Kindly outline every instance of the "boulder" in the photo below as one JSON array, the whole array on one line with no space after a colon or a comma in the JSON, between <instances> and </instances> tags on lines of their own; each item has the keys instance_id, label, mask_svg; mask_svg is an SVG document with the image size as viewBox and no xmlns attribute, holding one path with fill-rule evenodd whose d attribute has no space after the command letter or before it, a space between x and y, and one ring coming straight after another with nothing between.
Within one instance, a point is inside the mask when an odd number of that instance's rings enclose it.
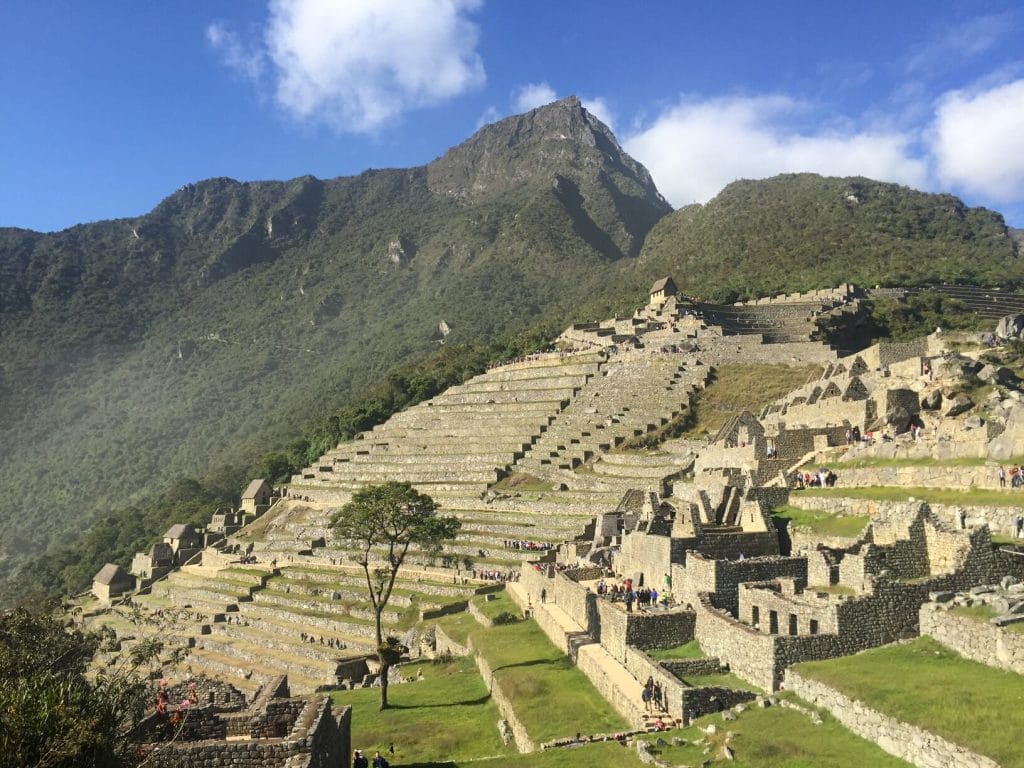
<instances>
[{"instance_id":1,"label":"boulder","mask_svg":"<svg viewBox=\"0 0 1024 768\"><path fill-rule=\"evenodd\" d=\"M887 409L885 419L887 424L891 425L896 433L906 432L909 427L911 415L905 407L897 404L898 405L892 405Z\"/></svg>"},{"instance_id":2,"label":"boulder","mask_svg":"<svg viewBox=\"0 0 1024 768\"><path fill-rule=\"evenodd\" d=\"M1018 314L1012 314L1002 317L998 322L995 331L995 335L1002 340L1019 339L1024 331L1024 315Z\"/></svg>"},{"instance_id":3,"label":"boulder","mask_svg":"<svg viewBox=\"0 0 1024 768\"><path fill-rule=\"evenodd\" d=\"M935 411L941 408L943 400L941 392L937 389L927 394L922 400L921 405L923 409Z\"/></svg>"},{"instance_id":4,"label":"boulder","mask_svg":"<svg viewBox=\"0 0 1024 768\"><path fill-rule=\"evenodd\" d=\"M984 422L980 416L976 414L973 414L964 419L963 426L964 430L980 429L984 424Z\"/></svg>"},{"instance_id":5,"label":"boulder","mask_svg":"<svg viewBox=\"0 0 1024 768\"><path fill-rule=\"evenodd\" d=\"M965 393L959 393L952 398L952 401L944 415L947 417L955 417L967 412L974 406L974 402Z\"/></svg>"},{"instance_id":6,"label":"boulder","mask_svg":"<svg viewBox=\"0 0 1024 768\"><path fill-rule=\"evenodd\" d=\"M985 382L1000 384L1006 386L1016 384L1018 379L1015 373L1009 368L1005 366L998 366L987 364L982 367L977 373L978 378Z\"/></svg>"}]
</instances>

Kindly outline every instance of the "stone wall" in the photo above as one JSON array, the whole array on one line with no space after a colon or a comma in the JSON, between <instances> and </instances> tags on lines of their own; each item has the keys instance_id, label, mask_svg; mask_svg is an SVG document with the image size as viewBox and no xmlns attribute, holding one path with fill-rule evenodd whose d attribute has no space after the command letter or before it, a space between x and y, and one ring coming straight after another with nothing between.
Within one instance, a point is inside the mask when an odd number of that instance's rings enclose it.
<instances>
[{"instance_id":1,"label":"stone wall","mask_svg":"<svg viewBox=\"0 0 1024 768\"><path fill-rule=\"evenodd\" d=\"M862 702L853 700L835 689L801 675L791 668L786 674L785 681L786 688L812 704L827 709L838 721L858 735L874 743L887 752L918 766L944 766L950 768L998 768L998 763L915 726L904 723L870 708Z\"/></svg>"},{"instance_id":2,"label":"stone wall","mask_svg":"<svg viewBox=\"0 0 1024 768\"><path fill-rule=\"evenodd\" d=\"M324 697L310 700L295 700L302 704L294 725L284 738L254 738L249 740L231 741L212 739L140 745L141 751L147 754L147 765L157 768L180 768L183 764L195 768L216 768L227 765L237 768L278 768L296 756L308 754L308 768L331 768L350 765L351 727L351 707L346 707L336 715L332 712L330 698Z\"/></svg>"},{"instance_id":3,"label":"stone wall","mask_svg":"<svg viewBox=\"0 0 1024 768\"><path fill-rule=\"evenodd\" d=\"M517 748L522 753L534 752L537 748L535 742L531 739L525 727L519 719L510 700L494 677L493 671L486 660L478 653L475 657L475 662L489 692L503 718L507 722Z\"/></svg>"},{"instance_id":4,"label":"stone wall","mask_svg":"<svg viewBox=\"0 0 1024 768\"><path fill-rule=\"evenodd\" d=\"M977 619L958 615L950 611L942 604L930 602L922 605L919 614L921 635L928 635L965 657L988 665L1024 675L1024 634Z\"/></svg>"},{"instance_id":5,"label":"stone wall","mask_svg":"<svg viewBox=\"0 0 1024 768\"><path fill-rule=\"evenodd\" d=\"M696 636L702 648L708 655L717 657L729 665L731 671L751 683L769 691L777 688L776 669L776 638L770 635L764 635L734 619L729 613L713 606L707 594L700 596L697 606Z\"/></svg>"},{"instance_id":6,"label":"stone wall","mask_svg":"<svg viewBox=\"0 0 1024 768\"><path fill-rule=\"evenodd\" d=\"M681 600L692 605L697 605L700 593L712 593L715 605L737 616L739 601L739 584L754 581L764 581L780 577L792 577L797 579L800 586L807 585L807 564L804 558L774 556L736 560L716 560L691 552L686 565L673 568L672 581L674 590Z\"/></svg>"}]
</instances>

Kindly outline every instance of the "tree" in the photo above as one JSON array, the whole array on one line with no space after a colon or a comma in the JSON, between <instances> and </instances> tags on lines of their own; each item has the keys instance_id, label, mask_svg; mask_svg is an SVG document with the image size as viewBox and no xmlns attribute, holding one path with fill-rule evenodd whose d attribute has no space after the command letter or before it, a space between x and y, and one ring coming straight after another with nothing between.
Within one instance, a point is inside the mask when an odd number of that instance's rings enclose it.
<instances>
[{"instance_id":1,"label":"tree","mask_svg":"<svg viewBox=\"0 0 1024 768\"><path fill-rule=\"evenodd\" d=\"M18 609L0 615L0 764L57 768L120 766L133 763L132 748L127 739L128 729L144 712L147 687L135 671L145 659L133 658L129 669L100 672L90 677L85 674L87 664L104 639L101 635L65 629L61 622L50 615Z\"/></svg>"},{"instance_id":2,"label":"tree","mask_svg":"<svg viewBox=\"0 0 1024 768\"><path fill-rule=\"evenodd\" d=\"M455 517L438 517L436 502L429 496L419 493L408 483L389 482L385 484L369 486L358 491L332 520L332 527L337 537L358 552L355 559L364 571L369 596L375 615L376 641L381 668L381 709L387 709L388 671L401 657L400 644L393 638L385 638L382 627L382 615L390 598L397 575L411 546L435 552L445 541L453 540L462 524ZM385 550L378 555L377 549Z\"/></svg>"}]
</instances>

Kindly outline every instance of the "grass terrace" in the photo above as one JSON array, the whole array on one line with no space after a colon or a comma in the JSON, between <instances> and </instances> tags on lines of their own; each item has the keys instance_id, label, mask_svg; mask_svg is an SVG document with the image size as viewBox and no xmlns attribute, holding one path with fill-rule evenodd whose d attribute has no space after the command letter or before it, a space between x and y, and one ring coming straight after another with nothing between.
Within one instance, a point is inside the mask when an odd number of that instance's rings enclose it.
<instances>
[{"instance_id":1,"label":"grass terrace","mask_svg":"<svg viewBox=\"0 0 1024 768\"><path fill-rule=\"evenodd\" d=\"M689 427L686 432L690 434L707 433L714 434L733 416L745 410L757 413L766 406L821 375L823 368L817 365L789 366L782 364L753 364L732 363L715 366L713 377L706 388L698 394L692 406Z\"/></svg>"},{"instance_id":2,"label":"grass terrace","mask_svg":"<svg viewBox=\"0 0 1024 768\"><path fill-rule=\"evenodd\" d=\"M537 743L578 733L590 734L627 730L628 724L597 691L583 673L552 643L533 620L520 620L511 624L485 628L474 621L458 615L443 618L438 622L451 637L460 642L471 637L475 649L486 660L531 738ZM507 611L517 616L521 613L507 595L500 593L497 599L486 603L488 615Z\"/></svg>"},{"instance_id":3,"label":"grass terrace","mask_svg":"<svg viewBox=\"0 0 1024 768\"><path fill-rule=\"evenodd\" d=\"M519 492L524 491L550 491L552 487L552 482L543 480L526 473L515 472L507 476L490 486L492 490L501 491L515 491Z\"/></svg>"},{"instance_id":4,"label":"grass terrace","mask_svg":"<svg viewBox=\"0 0 1024 768\"><path fill-rule=\"evenodd\" d=\"M795 492L807 496L835 497L898 502L907 501L910 497L931 503L972 506L1015 506L1024 507L1024 490L970 489L965 490L916 487L892 487L883 486L850 488L841 486L832 488L809 488Z\"/></svg>"},{"instance_id":5,"label":"grass terrace","mask_svg":"<svg viewBox=\"0 0 1024 768\"><path fill-rule=\"evenodd\" d=\"M646 652L649 657L655 660L680 660L705 658L705 655L697 640L695 639L685 644L671 648L665 649L653 649Z\"/></svg>"},{"instance_id":6,"label":"grass terrace","mask_svg":"<svg viewBox=\"0 0 1024 768\"><path fill-rule=\"evenodd\" d=\"M828 536L848 537L853 538L859 536L865 529L870 521L869 516L854 516L838 515L819 510L810 510L789 506L783 506L773 510L772 514L776 521L788 521L789 528L806 528L818 534Z\"/></svg>"},{"instance_id":7,"label":"grass terrace","mask_svg":"<svg viewBox=\"0 0 1024 768\"><path fill-rule=\"evenodd\" d=\"M991 606L985 605L976 605L972 606L956 606L950 609L953 614L973 619L979 622L987 624L994 618L1000 614L994 610ZM1020 634L1024 634L1024 623L1016 623L1003 626L1006 630Z\"/></svg>"},{"instance_id":8,"label":"grass terrace","mask_svg":"<svg viewBox=\"0 0 1024 768\"><path fill-rule=\"evenodd\" d=\"M694 727L669 732L667 740L677 736L688 742L682 746L655 746L655 736L647 738L656 757L672 765L703 765L712 757L715 765L731 765L737 768L849 768L853 766L870 766L874 768L908 768L909 764L888 754L872 743L853 734L826 713L822 713L822 725L814 725L807 716L791 709L779 707L762 708L750 707L730 722L722 723L720 715L710 715L698 720ZM728 762L722 755L722 746L726 741L726 731L735 734L729 742L735 758ZM710 723L715 723L719 731L713 735L706 735L697 729L706 727ZM780 696L799 703L797 698L783 692Z\"/></svg>"},{"instance_id":9,"label":"grass terrace","mask_svg":"<svg viewBox=\"0 0 1024 768\"><path fill-rule=\"evenodd\" d=\"M909 642L873 649L853 656L796 665L799 673L834 687L850 697L899 720L915 725L991 758L1006 768L1024 768L1024 752L1021 748L1019 735L1024 727L1024 682L1020 676L965 659L930 638L922 637Z\"/></svg>"}]
</instances>

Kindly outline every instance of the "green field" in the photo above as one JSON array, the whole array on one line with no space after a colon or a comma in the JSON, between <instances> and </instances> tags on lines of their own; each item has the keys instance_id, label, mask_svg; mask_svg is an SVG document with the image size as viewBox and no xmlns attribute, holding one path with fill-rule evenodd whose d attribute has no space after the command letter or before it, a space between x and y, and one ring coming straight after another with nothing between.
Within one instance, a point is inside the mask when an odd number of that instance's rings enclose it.
<instances>
[{"instance_id":1,"label":"green field","mask_svg":"<svg viewBox=\"0 0 1024 768\"><path fill-rule=\"evenodd\" d=\"M974 619L988 625L990 620L999 614L992 607L985 605L975 605L973 606L957 606L950 609L954 614ZM1024 634L1024 623L1008 624L1003 629L1015 633Z\"/></svg>"},{"instance_id":2,"label":"green field","mask_svg":"<svg viewBox=\"0 0 1024 768\"><path fill-rule=\"evenodd\" d=\"M804 714L787 708L775 707L764 709L753 706L737 716L735 721L723 723L719 715L710 715L698 721L697 726L669 732L664 737L671 745L671 739L677 737L686 740L686 746L654 746L654 736L648 739L656 756L672 764L698 766L713 757L716 765L731 765L740 768L858 768L862 766L874 768L908 768L908 764L884 752L877 746L853 734L827 714L822 714L822 725L814 725ZM734 753L732 762L722 758L722 746L726 739L726 731L736 734L728 742ZM715 735L706 735L697 729L715 722L718 731Z\"/></svg>"},{"instance_id":3,"label":"green field","mask_svg":"<svg viewBox=\"0 0 1024 768\"><path fill-rule=\"evenodd\" d=\"M696 639L685 644L671 648L665 649L651 649L647 651L647 655L656 660L672 660L705 658L705 655Z\"/></svg>"},{"instance_id":4,"label":"green field","mask_svg":"<svg viewBox=\"0 0 1024 768\"><path fill-rule=\"evenodd\" d=\"M840 515L818 510L806 510L801 508L789 506L784 506L773 510L772 515L780 521L788 521L789 528L806 528L820 535L844 537L858 537L868 525L870 518L866 516Z\"/></svg>"},{"instance_id":5,"label":"green field","mask_svg":"<svg viewBox=\"0 0 1024 768\"><path fill-rule=\"evenodd\" d=\"M797 491L799 495L815 497L833 497L871 500L904 502L913 497L918 500L941 504L972 506L1015 506L1024 507L1024 492L1018 490L970 489L966 490L918 487L889 487L885 486L863 487L840 487L830 488L813 488Z\"/></svg>"},{"instance_id":6,"label":"green field","mask_svg":"<svg viewBox=\"0 0 1024 768\"><path fill-rule=\"evenodd\" d=\"M1006 768L1021 768L1024 764L1024 752L1021 748L1019 735L1024 727L1024 678L964 658L929 638L922 637L913 641L871 650L849 657L800 664L795 667L801 674L836 688L846 695L899 720L918 726L993 759Z\"/></svg>"}]
</instances>

